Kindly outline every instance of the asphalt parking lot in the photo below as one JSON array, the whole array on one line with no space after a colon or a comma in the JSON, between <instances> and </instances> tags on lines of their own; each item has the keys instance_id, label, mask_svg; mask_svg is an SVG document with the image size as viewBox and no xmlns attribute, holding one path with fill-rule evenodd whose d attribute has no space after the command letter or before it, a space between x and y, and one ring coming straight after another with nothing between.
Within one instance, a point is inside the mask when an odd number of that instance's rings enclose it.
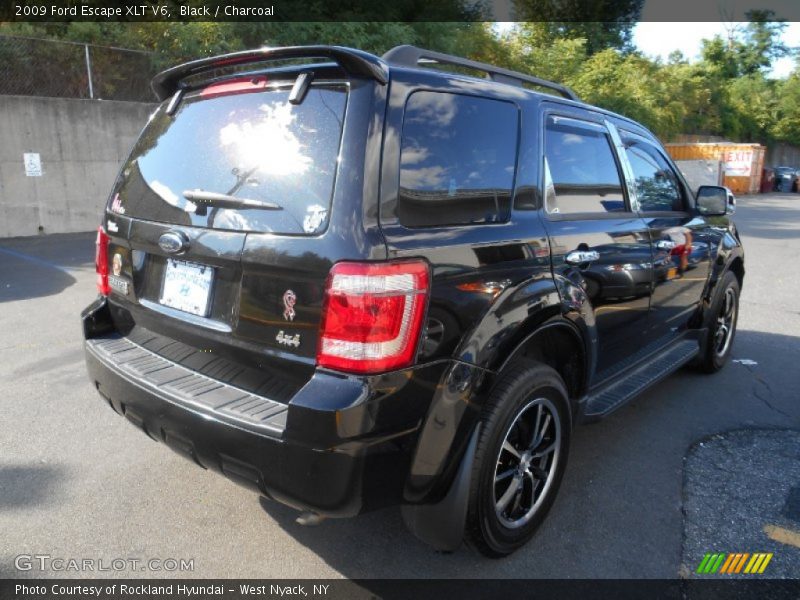
<instances>
[{"instance_id":1,"label":"asphalt parking lot","mask_svg":"<svg viewBox=\"0 0 800 600\"><path fill-rule=\"evenodd\" d=\"M16 571L15 556L40 554L65 558L193 559L193 571L168 574L195 577L289 577L671 578L692 573L696 552L774 552L773 564L783 576L800 577L800 558L790 540L770 542L763 528L777 524L789 531L800 528L785 511L781 522L757 501L701 530L685 526L685 512L691 524L693 507L716 514L732 508L695 502L695 493L731 497L724 477L698 479L706 486L686 486L685 460L701 442L733 430L746 430L750 453L782 453L782 460L735 461L725 467L737 473L739 485L761 489L767 495L800 486L795 467L799 452L760 430L800 430L800 281L794 257L800 256L800 194L774 194L740 199L736 220L745 241L747 270L733 358L737 360L712 377L682 370L602 422L580 428L574 435L569 467L554 509L532 543L508 559L490 562L465 546L451 555L436 554L405 531L398 510L385 510L350 520L331 520L311 528L295 524L296 513L194 466L137 431L102 402L85 375L78 314L94 297L93 234L78 234L0 240L0 490L0 576L98 576L97 572ZM166 573L124 569L118 576L159 576ZM776 497L770 506L783 506L784 497Z\"/></svg>"}]
</instances>

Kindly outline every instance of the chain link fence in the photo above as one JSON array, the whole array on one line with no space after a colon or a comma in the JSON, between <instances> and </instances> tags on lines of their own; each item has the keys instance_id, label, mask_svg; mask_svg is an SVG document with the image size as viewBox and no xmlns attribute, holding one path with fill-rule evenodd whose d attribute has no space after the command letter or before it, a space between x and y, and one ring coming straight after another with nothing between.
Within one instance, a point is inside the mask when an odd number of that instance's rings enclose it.
<instances>
[{"instance_id":1,"label":"chain link fence","mask_svg":"<svg viewBox=\"0 0 800 600\"><path fill-rule=\"evenodd\" d=\"M156 72L152 64L150 53L114 47L14 36L0 35L0 94L155 102L155 97L150 88L150 80Z\"/></svg>"}]
</instances>

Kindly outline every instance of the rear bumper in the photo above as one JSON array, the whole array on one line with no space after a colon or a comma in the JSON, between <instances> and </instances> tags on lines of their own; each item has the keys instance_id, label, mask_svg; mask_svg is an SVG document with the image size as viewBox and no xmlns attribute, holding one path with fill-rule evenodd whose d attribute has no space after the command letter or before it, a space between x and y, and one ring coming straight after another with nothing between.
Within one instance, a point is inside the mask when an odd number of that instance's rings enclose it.
<instances>
[{"instance_id":1,"label":"rear bumper","mask_svg":"<svg viewBox=\"0 0 800 600\"><path fill-rule=\"evenodd\" d=\"M117 413L124 416L154 440L161 442L202 467L213 470L266 496L299 509L311 510L330 516L352 516L367 509L400 502L408 458L395 443L377 449L371 444L355 444L345 449L319 448L285 440L281 423L289 412L285 404L272 422L260 431L243 423L239 424L207 407L178 402L170 395L153 390L146 382L127 371L113 366L99 348L98 343L119 341L119 337L85 341L85 353L89 376L99 392Z\"/></svg>"},{"instance_id":2,"label":"rear bumper","mask_svg":"<svg viewBox=\"0 0 800 600\"><path fill-rule=\"evenodd\" d=\"M84 310L85 356L90 379L112 408L156 441L162 442L188 459L289 506L335 517L346 517L384 506L402 503L419 434L437 382L451 366L449 361L371 378L349 377L318 371L288 404L278 403L217 382L149 352L113 330L102 315L103 301Z\"/></svg>"}]
</instances>

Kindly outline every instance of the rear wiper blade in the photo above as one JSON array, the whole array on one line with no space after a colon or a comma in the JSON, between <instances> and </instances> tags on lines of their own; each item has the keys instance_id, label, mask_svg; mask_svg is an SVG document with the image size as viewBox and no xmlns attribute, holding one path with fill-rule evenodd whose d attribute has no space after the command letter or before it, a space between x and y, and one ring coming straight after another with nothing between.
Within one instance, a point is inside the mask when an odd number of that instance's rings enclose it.
<instances>
[{"instance_id":1,"label":"rear wiper blade","mask_svg":"<svg viewBox=\"0 0 800 600\"><path fill-rule=\"evenodd\" d=\"M195 203L214 206L222 208L240 208L270 210L283 210L283 207L275 203L252 199L244 198L240 198L227 194L197 190L187 190L182 193L185 199Z\"/></svg>"}]
</instances>

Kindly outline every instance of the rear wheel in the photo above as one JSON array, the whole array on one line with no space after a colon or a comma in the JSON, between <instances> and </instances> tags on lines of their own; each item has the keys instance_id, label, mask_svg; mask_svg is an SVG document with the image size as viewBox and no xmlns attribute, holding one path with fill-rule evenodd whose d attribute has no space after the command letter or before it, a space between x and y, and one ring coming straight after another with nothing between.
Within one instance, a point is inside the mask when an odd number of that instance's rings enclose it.
<instances>
[{"instance_id":1,"label":"rear wheel","mask_svg":"<svg viewBox=\"0 0 800 600\"><path fill-rule=\"evenodd\" d=\"M734 273L728 271L722 280L709 310L707 324L708 331L706 341L704 354L699 358L699 368L708 373L713 373L721 369L726 363L730 355L735 335L738 316L740 289L738 280Z\"/></svg>"},{"instance_id":2,"label":"rear wheel","mask_svg":"<svg viewBox=\"0 0 800 600\"><path fill-rule=\"evenodd\" d=\"M474 462L467 525L468 540L482 553L491 557L506 556L527 542L544 519L554 500L566 466L570 435L570 422L567 392L559 374L551 368L533 361L519 360L507 368L488 399L482 418L483 425Z\"/></svg>"}]
</instances>

